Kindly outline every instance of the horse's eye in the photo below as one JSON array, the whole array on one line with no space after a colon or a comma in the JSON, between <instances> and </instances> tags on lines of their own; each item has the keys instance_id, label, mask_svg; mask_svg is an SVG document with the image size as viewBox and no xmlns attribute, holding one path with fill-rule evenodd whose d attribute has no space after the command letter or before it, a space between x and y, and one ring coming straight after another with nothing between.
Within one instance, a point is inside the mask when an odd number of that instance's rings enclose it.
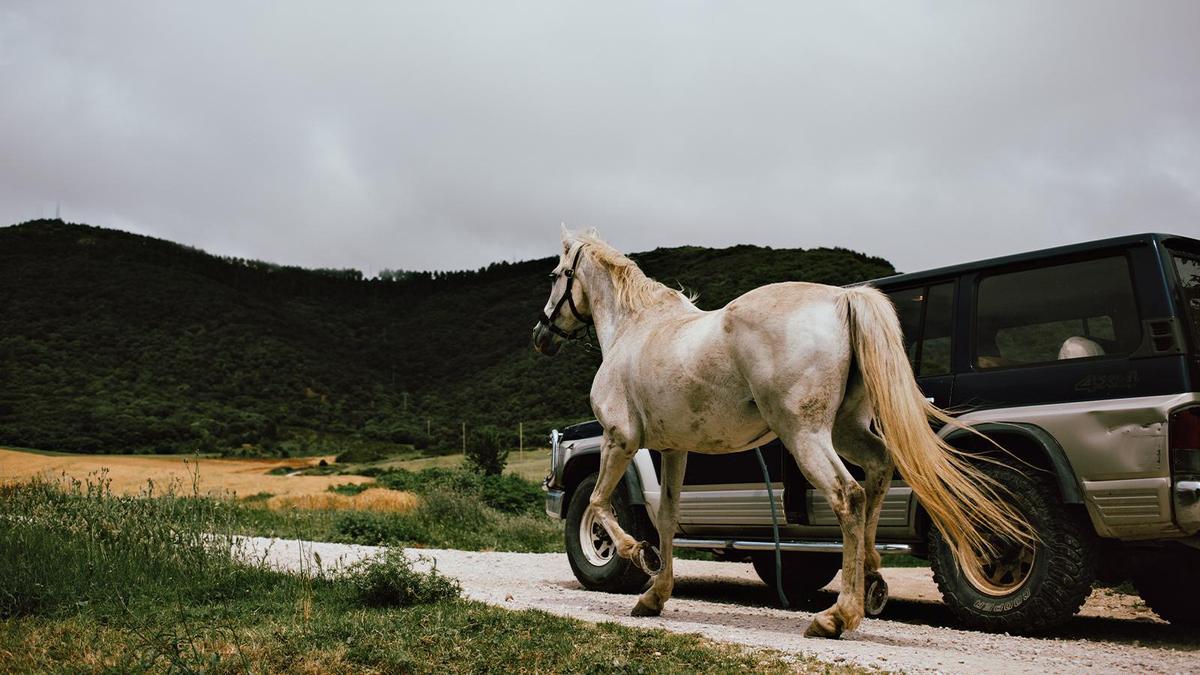
<instances>
[{"instance_id":1,"label":"horse's eye","mask_svg":"<svg viewBox=\"0 0 1200 675\"><path fill-rule=\"evenodd\" d=\"M548 274L548 276L551 281L555 281L558 277L558 274L554 272Z\"/></svg>"}]
</instances>

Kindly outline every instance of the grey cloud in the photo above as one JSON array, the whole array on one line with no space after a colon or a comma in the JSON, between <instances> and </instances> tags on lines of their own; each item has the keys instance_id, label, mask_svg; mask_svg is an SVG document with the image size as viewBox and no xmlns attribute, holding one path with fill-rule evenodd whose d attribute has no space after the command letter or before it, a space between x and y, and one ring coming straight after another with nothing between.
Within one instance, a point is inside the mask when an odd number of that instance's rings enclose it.
<instances>
[{"instance_id":1,"label":"grey cloud","mask_svg":"<svg viewBox=\"0 0 1200 675\"><path fill-rule=\"evenodd\" d=\"M627 251L683 244L841 245L883 255L905 270L1138 230L1200 231L1200 5L1193 2L1117 3L1083 1L980 3L599 3L563 2L491 3L9 3L0 17L0 223L48 215L61 200L66 218L154 234L218 252L311 266L457 268L549 255L556 249L557 223L589 224Z\"/></svg>"}]
</instances>

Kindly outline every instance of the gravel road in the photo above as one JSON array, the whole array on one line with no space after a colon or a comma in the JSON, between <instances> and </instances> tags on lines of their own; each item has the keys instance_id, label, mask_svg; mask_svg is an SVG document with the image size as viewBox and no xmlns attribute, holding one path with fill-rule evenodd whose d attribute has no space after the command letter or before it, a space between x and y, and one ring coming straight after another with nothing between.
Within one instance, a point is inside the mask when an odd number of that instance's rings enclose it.
<instances>
[{"instance_id":1,"label":"gravel road","mask_svg":"<svg viewBox=\"0 0 1200 675\"><path fill-rule=\"evenodd\" d=\"M955 629L926 568L888 568L883 571L893 594L882 619L866 619L858 629L835 641L803 638L802 632L812 614L831 604L839 582L835 581L815 599L789 611L775 608L773 591L759 581L749 564L681 560L676 562L677 580L675 595L660 618L633 618L628 615L636 597L585 591L572 575L564 554L534 554L418 549L407 549L410 554L427 558L423 565L435 564L440 572L459 579L468 598L514 609L530 608L593 622L611 621L634 626L698 633L716 640L811 655L831 663L851 663L893 671L986 673L1043 672L1150 672L1177 673L1200 672L1200 635L1165 624L1133 597L1102 589L1095 591L1079 616L1052 636L1035 638L980 633ZM375 553L374 547L246 537L243 554L249 559L294 572L313 563L314 552L327 570Z\"/></svg>"}]
</instances>

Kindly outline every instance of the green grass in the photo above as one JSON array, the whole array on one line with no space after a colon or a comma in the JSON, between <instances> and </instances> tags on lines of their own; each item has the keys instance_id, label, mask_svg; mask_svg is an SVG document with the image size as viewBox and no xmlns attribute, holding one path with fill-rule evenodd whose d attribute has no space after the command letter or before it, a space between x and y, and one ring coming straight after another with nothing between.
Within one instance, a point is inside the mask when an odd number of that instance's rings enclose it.
<instances>
[{"instance_id":1,"label":"green grass","mask_svg":"<svg viewBox=\"0 0 1200 675\"><path fill-rule=\"evenodd\" d=\"M543 494L537 485L513 475L484 477L467 471L432 468L417 473L401 470L378 469L365 472L376 478L377 484L331 486L330 490L347 495L375 485L416 492L422 499L422 504L412 512L402 514L343 511L271 510L265 507L266 498L257 495L239 502L220 502L223 515L232 533L358 544L527 552L564 552L562 523L543 514Z\"/></svg>"},{"instance_id":2,"label":"green grass","mask_svg":"<svg viewBox=\"0 0 1200 675\"><path fill-rule=\"evenodd\" d=\"M510 611L460 599L455 583L413 571L398 552L337 577L316 569L299 576L238 564L228 533L237 529L240 511L224 501L168 495L144 499L112 496L102 484L78 485L65 492L44 484L0 486L0 588L0 671L340 672L349 670L379 672L791 672L798 668L828 671L831 667L816 661L715 643L701 637L606 624L592 625L535 611Z\"/></svg>"}]
</instances>

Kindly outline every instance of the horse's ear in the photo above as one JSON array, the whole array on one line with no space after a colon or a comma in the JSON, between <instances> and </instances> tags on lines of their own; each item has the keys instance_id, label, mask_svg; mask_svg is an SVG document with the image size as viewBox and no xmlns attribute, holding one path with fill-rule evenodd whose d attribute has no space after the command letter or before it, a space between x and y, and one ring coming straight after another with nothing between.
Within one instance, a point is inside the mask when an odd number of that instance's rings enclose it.
<instances>
[{"instance_id":1,"label":"horse's ear","mask_svg":"<svg viewBox=\"0 0 1200 675\"><path fill-rule=\"evenodd\" d=\"M563 251L564 255L570 250L574 236L565 225L565 223L560 223Z\"/></svg>"},{"instance_id":2,"label":"horse's ear","mask_svg":"<svg viewBox=\"0 0 1200 675\"><path fill-rule=\"evenodd\" d=\"M588 227L586 231L587 235L594 238L599 238L598 232L595 227Z\"/></svg>"}]
</instances>

